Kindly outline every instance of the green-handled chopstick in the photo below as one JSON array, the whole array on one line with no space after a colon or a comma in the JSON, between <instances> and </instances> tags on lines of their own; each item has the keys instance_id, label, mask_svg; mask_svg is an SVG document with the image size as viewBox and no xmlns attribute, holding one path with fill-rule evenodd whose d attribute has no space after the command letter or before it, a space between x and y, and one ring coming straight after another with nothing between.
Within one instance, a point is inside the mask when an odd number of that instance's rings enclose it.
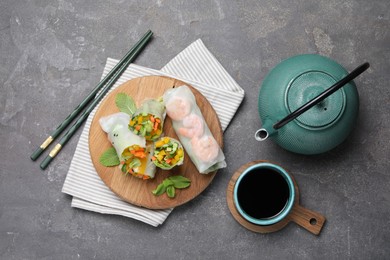
<instances>
[{"instance_id":1,"label":"green-handled chopstick","mask_svg":"<svg viewBox=\"0 0 390 260\"><path fill-rule=\"evenodd\" d=\"M66 118L52 133L32 154L30 158L35 161L52 142L54 140L65 130L75 118L91 101L96 95L102 87L106 85L106 84L113 76L122 66L126 61L131 60L130 62L135 58L138 53L147 42L153 34L151 30L148 30L145 34L125 55L118 63L99 83L83 101L74 109L72 113L67 116Z\"/></svg>"},{"instance_id":2,"label":"green-handled chopstick","mask_svg":"<svg viewBox=\"0 0 390 260\"><path fill-rule=\"evenodd\" d=\"M44 159L40 165L41 169L45 169L62 148L70 139L74 135L78 129L87 118L94 108L105 95L106 93L112 86L125 70L127 67L135 58L145 46L151 37L153 33L149 32L151 33L139 43L136 47L134 51L122 65L109 80L106 85L86 109L72 126L65 134L60 140L58 144L52 149L48 156Z\"/></svg>"}]
</instances>

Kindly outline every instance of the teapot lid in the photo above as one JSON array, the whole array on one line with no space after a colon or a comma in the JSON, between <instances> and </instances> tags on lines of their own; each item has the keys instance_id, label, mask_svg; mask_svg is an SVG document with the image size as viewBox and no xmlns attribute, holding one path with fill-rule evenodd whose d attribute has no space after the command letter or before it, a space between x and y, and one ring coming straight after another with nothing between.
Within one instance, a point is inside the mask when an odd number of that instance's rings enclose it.
<instances>
[{"instance_id":1,"label":"teapot lid","mask_svg":"<svg viewBox=\"0 0 390 260\"><path fill-rule=\"evenodd\" d=\"M357 117L359 105L359 98L356 86L352 80L368 68L369 64L365 63L349 73L338 63L326 57L315 54L303 54L286 59L271 70L264 79L259 93L258 104L258 110L263 127L255 133L256 140L261 141L267 139L269 135L277 144L290 151L302 154L316 154L328 151L342 142L352 130Z\"/></svg>"},{"instance_id":2,"label":"teapot lid","mask_svg":"<svg viewBox=\"0 0 390 260\"><path fill-rule=\"evenodd\" d=\"M310 70L303 72L292 79L286 89L285 96L286 107L291 113L318 95L337 82L337 80L328 73L324 71L316 70ZM345 108L345 94L343 89L340 89L333 94L295 119L304 127L317 129L332 125L342 115Z\"/></svg>"}]
</instances>

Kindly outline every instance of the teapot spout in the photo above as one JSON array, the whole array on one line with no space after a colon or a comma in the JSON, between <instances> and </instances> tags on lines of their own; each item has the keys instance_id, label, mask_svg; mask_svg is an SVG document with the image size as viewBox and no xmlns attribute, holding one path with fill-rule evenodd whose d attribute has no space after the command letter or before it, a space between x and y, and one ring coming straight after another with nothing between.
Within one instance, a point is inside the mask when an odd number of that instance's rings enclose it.
<instances>
[{"instance_id":1,"label":"teapot spout","mask_svg":"<svg viewBox=\"0 0 390 260\"><path fill-rule=\"evenodd\" d=\"M257 130L255 134L255 139L258 141L263 141L268 138L269 134L267 130L264 128L260 128L262 129Z\"/></svg>"},{"instance_id":2,"label":"teapot spout","mask_svg":"<svg viewBox=\"0 0 390 260\"><path fill-rule=\"evenodd\" d=\"M275 133L276 131L272 126L272 125L267 126L267 124L265 124L262 128L256 131L255 135L255 139L258 141L262 141L266 140L269 136Z\"/></svg>"}]
</instances>

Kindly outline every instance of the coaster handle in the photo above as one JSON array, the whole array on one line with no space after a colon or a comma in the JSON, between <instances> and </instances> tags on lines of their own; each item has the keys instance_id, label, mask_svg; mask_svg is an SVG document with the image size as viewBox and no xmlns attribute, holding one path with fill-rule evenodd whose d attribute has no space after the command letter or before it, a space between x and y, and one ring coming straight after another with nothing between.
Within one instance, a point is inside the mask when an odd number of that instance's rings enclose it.
<instances>
[{"instance_id":1,"label":"coaster handle","mask_svg":"<svg viewBox=\"0 0 390 260\"><path fill-rule=\"evenodd\" d=\"M310 232L318 236L326 220L325 217L318 213L311 210L305 208L299 205L295 205L289 215L291 220L293 221Z\"/></svg>"}]
</instances>

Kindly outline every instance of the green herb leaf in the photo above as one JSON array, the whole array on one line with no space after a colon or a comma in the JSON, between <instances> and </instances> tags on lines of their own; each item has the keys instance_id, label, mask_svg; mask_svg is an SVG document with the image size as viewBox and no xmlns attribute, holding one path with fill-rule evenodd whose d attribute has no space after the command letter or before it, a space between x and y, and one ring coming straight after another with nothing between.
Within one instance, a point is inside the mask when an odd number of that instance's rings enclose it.
<instances>
[{"instance_id":1,"label":"green herb leaf","mask_svg":"<svg viewBox=\"0 0 390 260\"><path fill-rule=\"evenodd\" d=\"M120 164L120 161L115 149L116 148L111 147L105 151L100 157L99 160L101 164L107 167L116 166Z\"/></svg>"},{"instance_id":2,"label":"green herb leaf","mask_svg":"<svg viewBox=\"0 0 390 260\"><path fill-rule=\"evenodd\" d=\"M169 179L169 178L168 178L164 180L163 183L166 187L174 185L172 184L174 183L170 180Z\"/></svg>"},{"instance_id":3,"label":"green herb leaf","mask_svg":"<svg viewBox=\"0 0 390 260\"><path fill-rule=\"evenodd\" d=\"M165 193L167 187L162 183L158 185L156 189L152 191L153 194L157 196L161 195L161 194Z\"/></svg>"},{"instance_id":4,"label":"green herb leaf","mask_svg":"<svg viewBox=\"0 0 390 260\"><path fill-rule=\"evenodd\" d=\"M129 168L133 168L141 166L141 161L137 158L135 158L130 162L129 167Z\"/></svg>"},{"instance_id":5,"label":"green herb leaf","mask_svg":"<svg viewBox=\"0 0 390 260\"><path fill-rule=\"evenodd\" d=\"M169 176L171 177L167 178L173 182L191 182L191 180L181 175L175 175L173 176Z\"/></svg>"},{"instance_id":6,"label":"green herb leaf","mask_svg":"<svg viewBox=\"0 0 390 260\"><path fill-rule=\"evenodd\" d=\"M126 168L126 164L123 164L121 168L121 170L122 172L127 174Z\"/></svg>"},{"instance_id":7,"label":"green herb leaf","mask_svg":"<svg viewBox=\"0 0 390 260\"><path fill-rule=\"evenodd\" d=\"M171 185L172 186L169 186L167 187L166 192L168 196L168 197L173 198L175 197L175 187Z\"/></svg>"},{"instance_id":8,"label":"green herb leaf","mask_svg":"<svg viewBox=\"0 0 390 260\"><path fill-rule=\"evenodd\" d=\"M116 95L116 99L115 101L116 105L120 111L128 114L131 115L136 111L136 105L132 97L130 96L125 93L119 93Z\"/></svg>"},{"instance_id":9,"label":"green herb leaf","mask_svg":"<svg viewBox=\"0 0 390 260\"><path fill-rule=\"evenodd\" d=\"M189 187L191 183L191 180L185 177L180 175L175 175L177 176L172 176L168 178L173 184L175 188L177 188L181 189Z\"/></svg>"},{"instance_id":10,"label":"green herb leaf","mask_svg":"<svg viewBox=\"0 0 390 260\"><path fill-rule=\"evenodd\" d=\"M189 187L191 182L190 179L187 178L183 176L178 175L176 176L171 176L165 179L164 179L162 183L158 185L156 189L152 191L153 194L158 196L166 192L168 196L168 197L173 198L175 197L175 189L181 189Z\"/></svg>"},{"instance_id":11,"label":"green herb leaf","mask_svg":"<svg viewBox=\"0 0 390 260\"><path fill-rule=\"evenodd\" d=\"M175 188L182 189L189 187L191 183L179 182L175 183L174 183L173 187L174 185Z\"/></svg>"}]
</instances>

